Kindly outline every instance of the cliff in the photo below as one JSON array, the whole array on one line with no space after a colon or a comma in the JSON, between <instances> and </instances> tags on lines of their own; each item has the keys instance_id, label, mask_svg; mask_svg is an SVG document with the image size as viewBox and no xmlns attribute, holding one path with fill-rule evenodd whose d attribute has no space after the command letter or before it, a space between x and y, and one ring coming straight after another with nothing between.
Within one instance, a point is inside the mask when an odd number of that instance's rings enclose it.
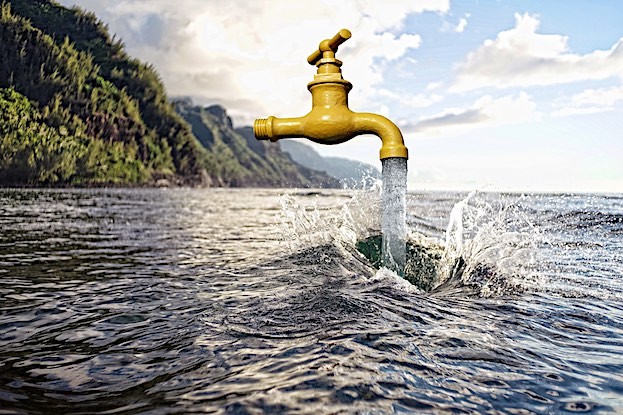
<instances>
[{"instance_id":1,"label":"cliff","mask_svg":"<svg viewBox=\"0 0 623 415\"><path fill-rule=\"evenodd\" d=\"M222 186L298 187L339 187L339 181L324 172L314 170L294 162L288 154L282 152L278 144L256 140L251 127L234 129L225 109L217 105L207 107L195 106L189 99L175 101L175 109L191 126L192 132L208 152L215 185Z\"/></svg>"},{"instance_id":2,"label":"cliff","mask_svg":"<svg viewBox=\"0 0 623 415\"><path fill-rule=\"evenodd\" d=\"M248 129L235 130L221 107L195 108L190 105L177 105L185 120L176 112L155 69L129 56L121 41L110 37L106 27L95 15L77 8L68 9L51 0L11 0L2 2L0 10L0 180L1 186L57 186L146 185L158 183L217 186L261 186L334 187L339 185L335 179L295 163L275 145L271 146L256 142Z\"/></svg>"},{"instance_id":3,"label":"cliff","mask_svg":"<svg viewBox=\"0 0 623 415\"><path fill-rule=\"evenodd\" d=\"M168 102L164 88L153 68L129 57L125 52L121 43L110 38L105 27L94 15L78 9L67 9L52 1L36 0L16 0L2 3L0 14L0 86L3 102L0 120L4 127L1 141L0 182L5 185L61 185L144 184L164 176L181 183L199 183L205 176L205 153L190 131ZM25 118L23 122L13 123L17 116Z\"/></svg>"}]
</instances>

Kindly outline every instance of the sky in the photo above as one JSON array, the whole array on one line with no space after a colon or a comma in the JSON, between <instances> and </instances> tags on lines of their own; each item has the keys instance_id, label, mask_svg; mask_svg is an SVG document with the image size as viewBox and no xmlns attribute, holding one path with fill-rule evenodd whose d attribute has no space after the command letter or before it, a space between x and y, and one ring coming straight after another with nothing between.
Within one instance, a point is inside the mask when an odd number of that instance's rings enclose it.
<instances>
[{"instance_id":1,"label":"sky","mask_svg":"<svg viewBox=\"0 0 623 415\"><path fill-rule=\"evenodd\" d=\"M409 190L465 190L539 192L623 192L623 4L618 0L583 1L407 0L272 0L258 1L230 0L60 0L64 6L78 6L94 12L125 45L130 54L155 66L166 86L170 97L191 97L199 105L220 104L226 108L236 127L252 124L254 118L303 116L311 109L311 97L306 87L317 70L305 61L321 41L347 27L353 36L340 47L336 57L343 61L343 76L354 85L348 99L352 111L381 113L396 123L402 130L409 153ZM351 158L379 166L380 140L374 136L361 136L336 146L312 145L321 155Z\"/></svg>"}]
</instances>

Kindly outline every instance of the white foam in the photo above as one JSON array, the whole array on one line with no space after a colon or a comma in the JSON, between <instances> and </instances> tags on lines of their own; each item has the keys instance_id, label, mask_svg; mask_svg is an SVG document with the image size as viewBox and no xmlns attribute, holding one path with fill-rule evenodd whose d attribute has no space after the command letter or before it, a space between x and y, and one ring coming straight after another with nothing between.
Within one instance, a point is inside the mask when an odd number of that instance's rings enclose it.
<instances>
[{"instance_id":1,"label":"white foam","mask_svg":"<svg viewBox=\"0 0 623 415\"><path fill-rule=\"evenodd\" d=\"M413 285L405 279L401 277L395 272L386 268L382 267L371 277L367 281L368 284L378 284L384 286L388 286L399 290L405 292L415 294L421 294L422 292L420 289Z\"/></svg>"}]
</instances>

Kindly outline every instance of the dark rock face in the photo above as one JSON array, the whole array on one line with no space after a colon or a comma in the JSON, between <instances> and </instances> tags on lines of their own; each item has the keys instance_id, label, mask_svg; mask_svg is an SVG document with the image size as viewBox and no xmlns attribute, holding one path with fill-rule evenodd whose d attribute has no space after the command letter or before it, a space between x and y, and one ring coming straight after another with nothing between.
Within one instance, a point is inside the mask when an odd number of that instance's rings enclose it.
<instances>
[{"instance_id":1,"label":"dark rock face","mask_svg":"<svg viewBox=\"0 0 623 415\"><path fill-rule=\"evenodd\" d=\"M233 126L231 118L227 114L225 108L219 105L213 105L205 108L205 110L209 113L213 115L219 123L224 125L233 130Z\"/></svg>"},{"instance_id":2,"label":"dark rock face","mask_svg":"<svg viewBox=\"0 0 623 415\"><path fill-rule=\"evenodd\" d=\"M256 139L254 135L252 127L247 126L245 127L237 128L235 131L246 140L248 146L251 150L260 155L265 156L267 147L266 145L267 143Z\"/></svg>"},{"instance_id":3,"label":"dark rock face","mask_svg":"<svg viewBox=\"0 0 623 415\"><path fill-rule=\"evenodd\" d=\"M311 187L334 188L340 187L339 181L324 172L314 170L297 163L276 144L256 140L251 127L233 128L231 119L224 108L218 105L206 107L195 106L187 98L174 101L176 111L190 124L193 134L208 152L207 160L208 172L215 186L238 187Z\"/></svg>"}]
</instances>

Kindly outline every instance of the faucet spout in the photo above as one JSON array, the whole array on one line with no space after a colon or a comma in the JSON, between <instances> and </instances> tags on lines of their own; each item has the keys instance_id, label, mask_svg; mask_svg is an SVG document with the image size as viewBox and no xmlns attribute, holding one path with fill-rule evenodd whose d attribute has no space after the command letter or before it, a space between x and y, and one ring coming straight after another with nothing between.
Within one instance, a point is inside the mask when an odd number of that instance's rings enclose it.
<instances>
[{"instance_id":1,"label":"faucet spout","mask_svg":"<svg viewBox=\"0 0 623 415\"><path fill-rule=\"evenodd\" d=\"M269 116L268 118L255 120L253 129L255 137L259 140L268 140L275 142L282 138L305 138L304 125L304 117L290 118L277 118L273 116Z\"/></svg>"},{"instance_id":2,"label":"faucet spout","mask_svg":"<svg viewBox=\"0 0 623 415\"><path fill-rule=\"evenodd\" d=\"M352 87L351 83L343 79L341 69L342 62L335 58L338 46L351 37L351 33L343 28L333 38L322 41L316 51L309 56L308 63L316 65L318 69L313 81L307 85L312 97L312 110L304 116L293 118L278 118L271 116L265 119L257 119L254 124L254 133L257 139L276 141L283 138L305 138L321 144L340 144L362 134L373 134L379 136L382 142L380 158L409 158L401 132L395 124L383 116L369 113L355 113L348 108L348 94Z\"/></svg>"},{"instance_id":3,"label":"faucet spout","mask_svg":"<svg viewBox=\"0 0 623 415\"><path fill-rule=\"evenodd\" d=\"M359 135L368 134L377 135L381 140L382 144L380 155L380 160L395 157L408 159L408 151L404 144L403 137L399 129L392 121L380 115L369 113L356 113L345 107L340 110L329 108L327 112L323 111L312 111L303 117L289 118L279 118L271 116L265 119L257 119L254 124L254 134L258 140L269 140L273 142L285 138L305 138L318 143L331 145L345 142Z\"/></svg>"},{"instance_id":4,"label":"faucet spout","mask_svg":"<svg viewBox=\"0 0 623 415\"><path fill-rule=\"evenodd\" d=\"M382 142L382 146L380 150L380 160L394 157L408 159L408 150L404 144L404 140L401 132L397 126L391 121L385 117L377 114L367 113L355 113L355 128L358 134L373 134L379 137Z\"/></svg>"}]
</instances>

